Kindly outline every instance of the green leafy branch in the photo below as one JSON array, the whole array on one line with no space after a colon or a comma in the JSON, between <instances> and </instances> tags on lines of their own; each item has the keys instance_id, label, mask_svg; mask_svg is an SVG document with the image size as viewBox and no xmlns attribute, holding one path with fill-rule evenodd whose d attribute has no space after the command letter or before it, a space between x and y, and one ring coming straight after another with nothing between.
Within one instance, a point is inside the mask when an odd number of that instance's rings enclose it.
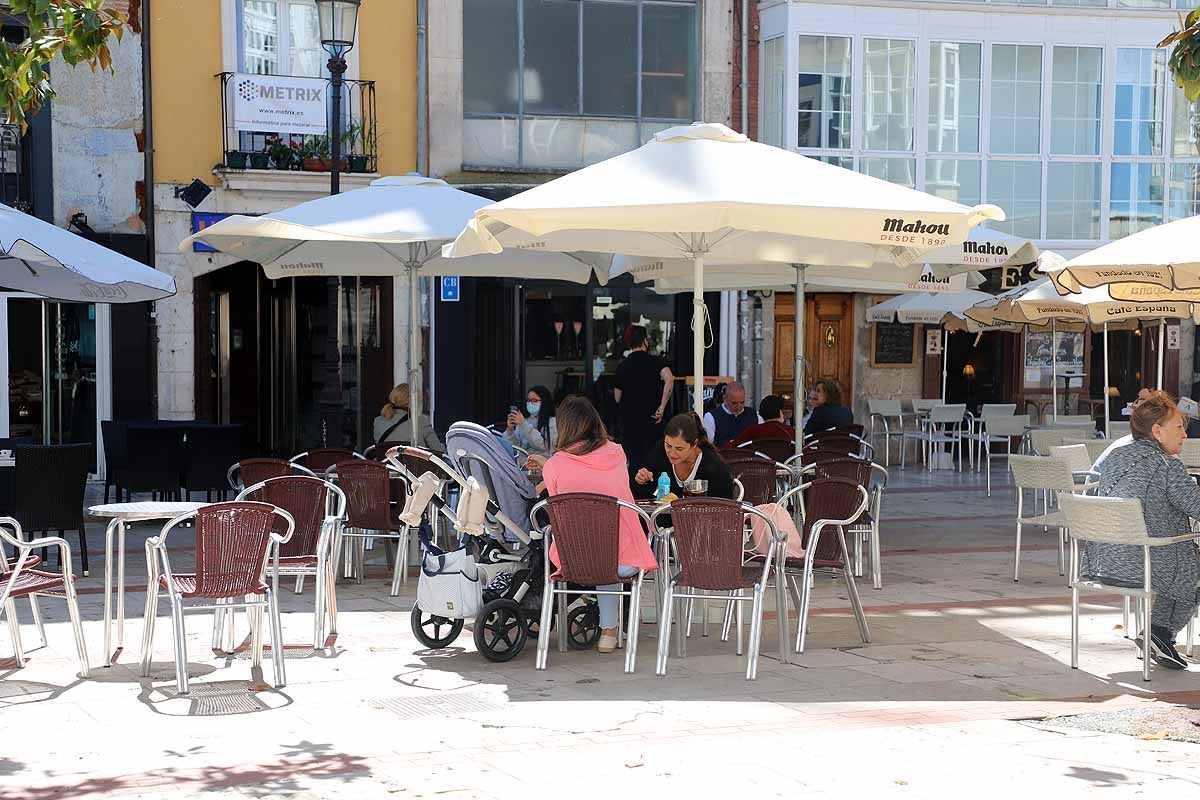
<instances>
[{"instance_id":1,"label":"green leafy branch","mask_svg":"<svg viewBox=\"0 0 1200 800\"><path fill-rule=\"evenodd\" d=\"M25 15L28 21L28 37L18 44L4 42L0 50L0 90L3 94L2 102L9 121L27 129L29 117L37 113L43 104L55 96L49 73L50 63L59 55L72 67L85 63L94 71L112 71L112 59L108 44L109 36L121 40L127 20L122 14L104 7L106 0L9 0L7 4L14 15Z\"/></svg>"},{"instance_id":2,"label":"green leafy branch","mask_svg":"<svg viewBox=\"0 0 1200 800\"><path fill-rule=\"evenodd\" d=\"M1158 43L1157 47L1162 48L1174 45L1168 64L1176 80L1177 85L1184 93L1190 103L1200 99L1200 6L1189 13L1185 19L1180 13L1180 28Z\"/></svg>"}]
</instances>

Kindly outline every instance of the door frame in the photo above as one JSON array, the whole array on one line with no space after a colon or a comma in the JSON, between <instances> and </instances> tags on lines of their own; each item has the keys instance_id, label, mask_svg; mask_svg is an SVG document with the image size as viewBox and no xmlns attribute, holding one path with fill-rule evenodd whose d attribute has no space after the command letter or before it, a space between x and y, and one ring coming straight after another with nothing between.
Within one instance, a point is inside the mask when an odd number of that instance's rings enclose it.
<instances>
[{"instance_id":1,"label":"door frame","mask_svg":"<svg viewBox=\"0 0 1200 800\"><path fill-rule=\"evenodd\" d=\"M97 458L95 476L103 480L106 471L102 434L101 421L112 418L112 340L111 307L107 304L95 303L96 347L96 406L95 435ZM59 302L26 292L0 292L0 354L0 437L8 437L10 432L9 383L9 353L8 302L15 299L47 302ZM44 407L48 409L49 385L49 342L45 326L49 318L43 313L42 347ZM44 427L43 443L48 443L49 429Z\"/></svg>"}]
</instances>

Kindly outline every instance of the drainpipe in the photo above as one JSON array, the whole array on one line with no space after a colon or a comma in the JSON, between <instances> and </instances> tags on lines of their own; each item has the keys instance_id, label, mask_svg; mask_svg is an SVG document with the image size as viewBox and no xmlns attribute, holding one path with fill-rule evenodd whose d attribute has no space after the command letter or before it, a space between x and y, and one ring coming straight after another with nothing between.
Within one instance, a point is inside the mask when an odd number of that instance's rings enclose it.
<instances>
[{"instance_id":1,"label":"drainpipe","mask_svg":"<svg viewBox=\"0 0 1200 800\"><path fill-rule=\"evenodd\" d=\"M741 41L740 45L741 73L740 91L741 95L741 122L740 132L748 137L748 89L749 85L748 78L748 46L749 36L748 31L750 14L749 13L749 4L754 0L741 0Z\"/></svg>"},{"instance_id":2,"label":"drainpipe","mask_svg":"<svg viewBox=\"0 0 1200 800\"><path fill-rule=\"evenodd\" d=\"M430 172L428 161L428 73L427 64L428 0L416 0L416 53L417 103L416 114L417 136L416 169L420 174L428 176ZM433 410L431 404L425 402L422 372L420 368L420 349L418 339L421 329L420 279L413 268L408 271L409 291L409 348L408 379L412 404L412 434L411 443L415 446L419 445L417 434L420 413L427 413L433 420ZM433 309L431 303L430 315L432 328ZM432 362L433 354L431 349L430 357Z\"/></svg>"},{"instance_id":3,"label":"drainpipe","mask_svg":"<svg viewBox=\"0 0 1200 800\"><path fill-rule=\"evenodd\" d=\"M141 0L141 15L143 103L144 197L146 213L146 228L147 264L152 267L156 265L154 182L154 156L151 47L151 0ZM148 384L151 388L152 412L157 419L159 395L157 380L157 359L159 342L155 303L150 303L148 307L149 346Z\"/></svg>"},{"instance_id":4,"label":"drainpipe","mask_svg":"<svg viewBox=\"0 0 1200 800\"><path fill-rule=\"evenodd\" d=\"M417 5L416 49L417 69L417 147L416 170L424 175L429 175L427 131L428 93L427 50L428 0L418 0Z\"/></svg>"}]
</instances>

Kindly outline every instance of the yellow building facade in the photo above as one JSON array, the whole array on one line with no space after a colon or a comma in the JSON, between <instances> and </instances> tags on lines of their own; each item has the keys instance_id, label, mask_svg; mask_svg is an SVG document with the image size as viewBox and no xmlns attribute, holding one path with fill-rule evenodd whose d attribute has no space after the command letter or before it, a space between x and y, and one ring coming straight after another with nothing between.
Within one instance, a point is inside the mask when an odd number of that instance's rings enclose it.
<instances>
[{"instance_id":1,"label":"yellow building facade","mask_svg":"<svg viewBox=\"0 0 1200 800\"><path fill-rule=\"evenodd\" d=\"M406 325L403 278L266 280L260 266L180 244L189 234L229 214L267 214L330 192L328 54L321 48L314 0L155 0L149 25L154 249L157 267L175 276L179 294L156 305L158 416L243 424L247 452L286 454L320 443L361 447L371 440L371 423L403 365ZM417 0L363 0L354 48L348 53L343 100L341 192L362 188L381 175L403 174L417 169ZM234 114L236 95L248 84L309 88L308 128L276 131L269 126L247 124L243 109ZM197 180L204 185L196 192L182 191Z\"/></svg>"}]
</instances>

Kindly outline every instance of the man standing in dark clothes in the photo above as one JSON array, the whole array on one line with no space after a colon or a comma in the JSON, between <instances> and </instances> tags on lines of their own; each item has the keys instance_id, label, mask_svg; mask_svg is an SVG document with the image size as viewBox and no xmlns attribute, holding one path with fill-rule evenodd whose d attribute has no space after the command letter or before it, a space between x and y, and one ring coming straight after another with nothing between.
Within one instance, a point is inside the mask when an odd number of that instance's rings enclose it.
<instances>
[{"instance_id":1,"label":"man standing in dark clothes","mask_svg":"<svg viewBox=\"0 0 1200 800\"><path fill-rule=\"evenodd\" d=\"M665 359L649 354L649 335L644 326L632 326L630 342L631 350L616 370L614 396L618 406L618 415L621 427L621 442L632 465L640 463L650 446L661 438L663 418L673 387L674 376Z\"/></svg>"}]
</instances>

